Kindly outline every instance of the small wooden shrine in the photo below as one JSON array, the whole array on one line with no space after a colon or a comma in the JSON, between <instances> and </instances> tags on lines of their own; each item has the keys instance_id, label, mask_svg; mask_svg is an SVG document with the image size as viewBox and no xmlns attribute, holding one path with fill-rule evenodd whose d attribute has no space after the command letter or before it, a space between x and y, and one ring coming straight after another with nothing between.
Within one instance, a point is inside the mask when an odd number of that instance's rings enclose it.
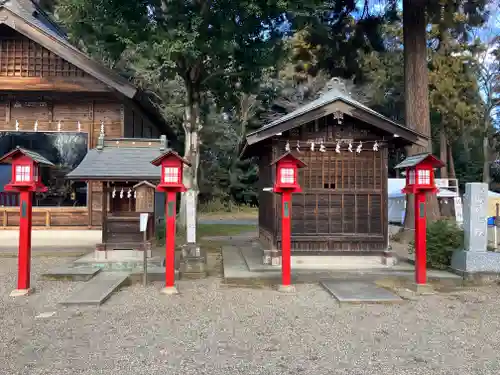
<instances>
[{"instance_id":1,"label":"small wooden shrine","mask_svg":"<svg viewBox=\"0 0 500 375\"><path fill-rule=\"evenodd\" d=\"M97 148L89 151L79 166L67 175L67 179L99 182L101 189L101 197L99 207L93 207L97 211L101 211L102 219L102 244L98 245L99 250L136 249L142 246L144 238L139 226L141 213L149 213L147 236L148 240L152 239L154 232L154 205L156 183L160 180L160 169L150 162L166 151L166 137L163 136L159 139L152 139L106 138L100 135Z\"/></svg>"},{"instance_id":2,"label":"small wooden shrine","mask_svg":"<svg viewBox=\"0 0 500 375\"><path fill-rule=\"evenodd\" d=\"M291 150L307 165L298 171L299 183L303 191L292 196L291 244L292 255L338 255L385 254L388 246L387 184L388 176L388 147L402 147L413 144L426 147L428 141L426 137L379 114L350 97L339 82L333 82L330 90L314 101L247 135L242 152L243 157L259 157L259 236L264 248L264 263L279 264L281 244L281 201L272 191L275 177L275 167L270 163Z\"/></svg>"}]
</instances>

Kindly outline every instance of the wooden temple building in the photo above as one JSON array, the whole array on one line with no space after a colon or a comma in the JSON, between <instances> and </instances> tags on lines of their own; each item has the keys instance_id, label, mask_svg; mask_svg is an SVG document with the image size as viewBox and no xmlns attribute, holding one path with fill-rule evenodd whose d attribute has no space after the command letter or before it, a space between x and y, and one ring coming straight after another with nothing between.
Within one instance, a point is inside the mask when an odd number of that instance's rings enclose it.
<instances>
[{"instance_id":1,"label":"wooden temple building","mask_svg":"<svg viewBox=\"0 0 500 375\"><path fill-rule=\"evenodd\" d=\"M281 202L279 197L271 191L276 173L271 163L289 150L307 165L299 171L298 179L303 193L292 194L291 241L292 258L299 255L362 255L387 256L388 240L387 188L388 174L388 152L390 147L400 147L416 144L426 147L428 138L383 116L350 97L340 83L314 101L248 134L242 152L243 157L257 157L259 161L259 236L263 246L263 260L265 264L279 264L281 244Z\"/></svg>"},{"instance_id":2,"label":"wooden temple building","mask_svg":"<svg viewBox=\"0 0 500 375\"><path fill-rule=\"evenodd\" d=\"M7 0L0 3L0 153L6 153L18 145L39 153L56 165L51 174L43 176L44 182L49 188L49 192L42 196L37 194L33 211L33 227L65 227L96 228L101 227L104 210L112 208L121 211L128 209L133 210L133 202L123 198L120 202L111 200L107 208L103 206L103 180L92 178L85 180L65 179L66 175L74 169L85 157L95 155L96 151L89 151L102 146L106 156L111 142L115 142L116 148L139 148L146 154L145 148L151 148L150 155L160 153L160 135L170 135L168 126L146 94L115 72L94 61L69 43L65 34L32 0ZM15 198L0 190L0 228L16 227L19 222L19 212ZM127 183L125 189L153 175L147 174ZM0 169L0 181L4 180L3 175L9 175L9 170ZM104 144L99 145L99 138L105 134ZM107 160L101 160L105 169Z\"/></svg>"}]
</instances>

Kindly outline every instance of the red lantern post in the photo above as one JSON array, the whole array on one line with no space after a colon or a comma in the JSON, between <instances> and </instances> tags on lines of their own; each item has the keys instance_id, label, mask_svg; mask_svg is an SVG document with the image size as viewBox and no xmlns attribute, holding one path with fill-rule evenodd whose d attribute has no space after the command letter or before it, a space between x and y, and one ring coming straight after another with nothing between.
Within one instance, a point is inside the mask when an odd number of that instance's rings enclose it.
<instances>
[{"instance_id":1,"label":"red lantern post","mask_svg":"<svg viewBox=\"0 0 500 375\"><path fill-rule=\"evenodd\" d=\"M281 237L282 251L281 257L282 269L282 282L281 289L284 291L294 290L291 284L291 218L292 200L291 202L292 193L301 192L301 188L298 182L298 169L306 166L306 164L289 152L282 156L271 164L276 166L276 171L275 182L273 188L273 192L281 194L282 210L282 233Z\"/></svg>"},{"instance_id":2,"label":"red lantern post","mask_svg":"<svg viewBox=\"0 0 500 375\"><path fill-rule=\"evenodd\" d=\"M437 190L434 179L434 169L443 167L444 163L429 153L423 153L408 157L395 167L395 169L406 169L406 185L402 192L406 194L414 194L415 228L415 279L417 287L427 284L426 265L426 193L436 194Z\"/></svg>"},{"instance_id":3,"label":"red lantern post","mask_svg":"<svg viewBox=\"0 0 500 375\"><path fill-rule=\"evenodd\" d=\"M184 164L190 166L191 164L173 151L168 151L151 162L154 166L161 166L161 180L157 187L157 191L166 192L166 206L165 208L166 222L166 283L165 287L161 292L165 294L177 294L178 292L175 286L175 245L176 223L176 192L186 192L186 189L182 182L183 178L183 168Z\"/></svg>"},{"instance_id":4,"label":"red lantern post","mask_svg":"<svg viewBox=\"0 0 500 375\"><path fill-rule=\"evenodd\" d=\"M41 183L40 166L54 166L53 164L38 153L18 147L0 158L0 163L12 164L12 174L10 183L4 186L6 191L18 192L20 197L19 201L20 207L19 238L18 261L18 282L17 289L12 292L10 296L23 296L31 293L30 284L31 254L32 209L32 198L34 192L46 192L48 188Z\"/></svg>"}]
</instances>

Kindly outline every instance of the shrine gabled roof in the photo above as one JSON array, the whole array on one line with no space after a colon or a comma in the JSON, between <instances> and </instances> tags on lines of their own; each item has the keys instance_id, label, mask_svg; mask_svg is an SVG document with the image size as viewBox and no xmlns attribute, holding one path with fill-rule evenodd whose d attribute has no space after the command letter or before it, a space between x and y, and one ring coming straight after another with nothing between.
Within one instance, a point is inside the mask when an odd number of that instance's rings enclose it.
<instances>
[{"instance_id":1,"label":"shrine gabled roof","mask_svg":"<svg viewBox=\"0 0 500 375\"><path fill-rule=\"evenodd\" d=\"M29 157L39 164L47 166L53 166L55 165L43 156L36 152L22 148L18 146L13 150L1 157L0 158L0 163L10 163L12 158L15 154L20 153Z\"/></svg>"},{"instance_id":2,"label":"shrine gabled roof","mask_svg":"<svg viewBox=\"0 0 500 375\"><path fill-rule=\"evenodd\" d=\"M135 147L105 147L102 149L90 149L78 167L77 167L65 177L72 180L95 180L104 181L127 180L160 180L161 176L161 168L155 166L150 162L164 153L159 148Z\"/></svg>"},{"instance_id":3,"label":"shrine gabled roof","mask_svg":"<svg viewBox=\"0 0 500 375\"><path fill-rule=\"evenodd\" d=\"M283 132L305 124L335 112L337 110L348 115L396 136L401 138L410 144L416 144L426 147L428 142L428 137L418 132L403 125L399 124L377 112L356 100L339 88L333 88L325 93L315 100L312 101L270 123L263 126L259 129L250 133L246 137L246 142L242 151L242 155L246 153L246 149L264 140Z\"/></svg>"},{"instance_id":4,"label":"shrine gabled roof","mask_svg":"<svg viewBox=\"0 0 500 375\"><path fill-rule=\"evenodd\" d=\"M94 60L86 54L71 44L65 32L33 0L0 0L0 24L6 25L42 46L118 92L140 107L153 122L158 124L163 130L171 136L173 135L169 125L158 110L148 94L138 88L126 78L122 76L115 71Z\"/></svg>"}]
</instances>

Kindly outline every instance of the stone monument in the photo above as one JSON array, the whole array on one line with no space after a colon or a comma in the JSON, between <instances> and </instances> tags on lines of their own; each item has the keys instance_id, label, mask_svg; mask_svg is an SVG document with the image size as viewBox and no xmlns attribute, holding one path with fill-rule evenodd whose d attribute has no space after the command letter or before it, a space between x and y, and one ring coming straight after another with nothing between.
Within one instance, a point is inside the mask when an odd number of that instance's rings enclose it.
<instances>
[{"instance_id":1,"label":"stone monument","mask_svg":"<svg viewBox=\"0 0 500 375\"><path fill-rule=\"evenodd\" d=\"M186 212L187 228L186 243L181 247L180 270L179 268L180 277L186 279L192 279L205 278L207 275L207 264L206 253L200 248L196 242L196 193L192 190L188 190L186 193Z\"/></svg>"},{"instance_id":2,"label":"stone monument","mask_svg":"<svg viewBox=\"0 0 500 375\"><path fill-rule=\"evenodd\" d=\"M456 250L453 254L451 263L451 267L454 271L465 275L476 273L500 273L500 253L487 251L488 240L487 229L487 213L488 185L483 183L466 183L466 192L463 201L463 218L464 240L464 249Z\"/></svg>"}]
</instances>

